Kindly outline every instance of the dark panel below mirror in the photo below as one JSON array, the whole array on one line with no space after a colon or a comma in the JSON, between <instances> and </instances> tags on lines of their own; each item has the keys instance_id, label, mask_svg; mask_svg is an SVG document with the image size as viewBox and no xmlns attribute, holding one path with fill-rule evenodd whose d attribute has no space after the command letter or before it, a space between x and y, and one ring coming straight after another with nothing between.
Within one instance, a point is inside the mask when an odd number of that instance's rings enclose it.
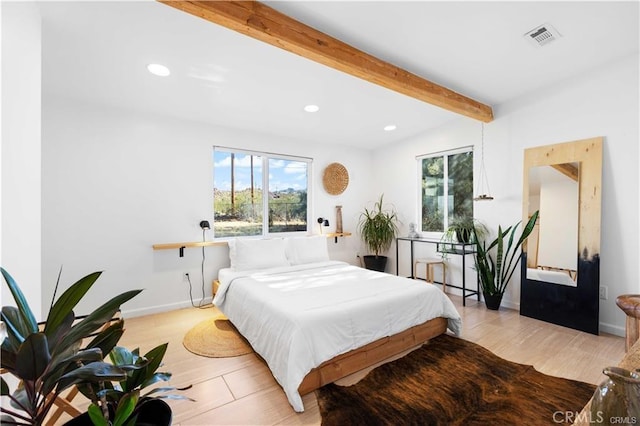
<instances>
[{"instance_id":1,"label":"dark panel below mirror","mask_svg":"<svg viewBox=\"0 0 640 426\"><path fill-rule=\"evenodd\" d=\"M578 258L578 278L577 287L563 285L527 279L522 279L520 307L520 314L529 317L597 335L599 331L599 255L595 254L588 259L584 258ZM527 270L526 253L523 253L521 264L521 276L526 277Z\"/></svg>"}]
</instances>

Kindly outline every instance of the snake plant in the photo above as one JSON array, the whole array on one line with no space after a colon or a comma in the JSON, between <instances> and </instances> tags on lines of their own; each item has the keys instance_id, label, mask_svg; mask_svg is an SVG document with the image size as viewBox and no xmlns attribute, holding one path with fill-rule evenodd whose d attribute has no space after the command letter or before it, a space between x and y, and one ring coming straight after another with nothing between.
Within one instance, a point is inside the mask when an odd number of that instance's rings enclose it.
<instances>
[{"instance_id":1,"label":"snake plant","mask_svg":"<svg viewBox=\"0 0 640 426\"><path fill-rule=\"evenodd\" d=\"M508 284L522 256L521 247L522 243L526 240L533 230L538 217L539 212L537 210L529 219L517 240L515 240L516 231L521 221L504 229L499 225L497 236L487 247L486 241L482 240L480 236L476 235L474 239L476 252L474 256L475 267L479 276L482 292L487 295L502 295L505 291ZM491 250L495 248L495 255Z\"/></svg>"}]
</instances>

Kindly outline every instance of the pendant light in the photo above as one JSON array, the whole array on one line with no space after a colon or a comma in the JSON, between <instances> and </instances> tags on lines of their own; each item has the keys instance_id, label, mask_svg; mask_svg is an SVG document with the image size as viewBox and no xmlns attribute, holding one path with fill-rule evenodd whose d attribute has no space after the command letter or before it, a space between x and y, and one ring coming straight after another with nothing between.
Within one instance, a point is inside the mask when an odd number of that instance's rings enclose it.
<instances>
[{"instance_id":1,"label":"pendant light","mask_svg":"<svg viewBox=\"0 0 640 426\"><path fill-rule=\"evenodd\" d=\"M478 182L476 193L477 195L472 199L475 201L486 201L493 200L490 190L484 162L484 123L481 123L481 162L479 171ZM486 193L485 190L485 185L486 187Z\"/></svg>"}]
</instances>

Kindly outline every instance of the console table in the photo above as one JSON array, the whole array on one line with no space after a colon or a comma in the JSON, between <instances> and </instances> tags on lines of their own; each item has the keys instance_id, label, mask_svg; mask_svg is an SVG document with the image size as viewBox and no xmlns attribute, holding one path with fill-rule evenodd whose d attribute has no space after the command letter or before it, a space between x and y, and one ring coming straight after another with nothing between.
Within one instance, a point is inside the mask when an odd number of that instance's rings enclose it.
<instances>
[{"instance_id":1,"label":"console table","mask_svg":"<svg viewBox=\"0 0 640 426\"><path fill-rule=\"evenodd\" d=\"M476 295L479 302L480 298L479 283L476 273L476 290L466 288L466 259L467 255L473 255L475 252L474 248L476 244L470 243L446 242L434 239L420 238L396 237L396 275L399 275L399 241L408 241L410 244L411 278L415 278L414 271L414 243L428 243L436 245L436 251L443 254L452 255L457 255L461 256L462 262L462 286L447 284L447 286L462 290L463 300L463 306L466 306L466 298L472 296Z\"/></svg>"}]
</instances>

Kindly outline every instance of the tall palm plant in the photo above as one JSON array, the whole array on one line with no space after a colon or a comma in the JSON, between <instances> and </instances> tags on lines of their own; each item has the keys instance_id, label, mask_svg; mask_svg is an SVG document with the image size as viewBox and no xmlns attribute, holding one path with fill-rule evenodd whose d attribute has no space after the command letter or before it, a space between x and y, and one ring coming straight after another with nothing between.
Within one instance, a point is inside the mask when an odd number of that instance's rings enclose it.
<instances>
[{"instance_id":1,"label":"tall palm plant","mask_svg":"<svg viewBox=\"0 0 640 426\"><path fill-rule=\"evenodd\" d=\"M392 243L398 232L397 221L397 213L393 210L383 210L383 193L380 198L369 211L366 207L361 214L359 226L360 233L366 245L374 254L377 257L388 250Z\"/></svg>"},{"instance_id":2,"label":"tall palm plant","mask_svg":"<svg viewBox=\"0 0 640 426\"><path fill-rule=\"evenodd\" d=\"M478 273L483 294L486 296L502 296L522 256L521 246L533 230L538 217L539 212L537 210L529 219L517 240L515 240L516 231L521 222L520 222L503 230L499 225L497 237L487 246L486 241L482 240L480 236L476 235L474 239L476 252L474 256L475 267ZM491 250L495 248L495 258Z\"/></svg>"},{"instance_id":3,"label":"tall palm plant","mask_svg":"<svg viewBox=\"0 0 640 426\"><path fill-rule=\"evenodd\" d=\"M386 267L387 257L383 255L390 247L398 232L397 222L398 220L396 212L392 209L386 211L383 206L383 193L372 209L365 208L361 214L358 228L361 236L368 248L375 255L367 255L363 256L364 263L366 268L384 272Z\"/></svg>"}]
</instances>

